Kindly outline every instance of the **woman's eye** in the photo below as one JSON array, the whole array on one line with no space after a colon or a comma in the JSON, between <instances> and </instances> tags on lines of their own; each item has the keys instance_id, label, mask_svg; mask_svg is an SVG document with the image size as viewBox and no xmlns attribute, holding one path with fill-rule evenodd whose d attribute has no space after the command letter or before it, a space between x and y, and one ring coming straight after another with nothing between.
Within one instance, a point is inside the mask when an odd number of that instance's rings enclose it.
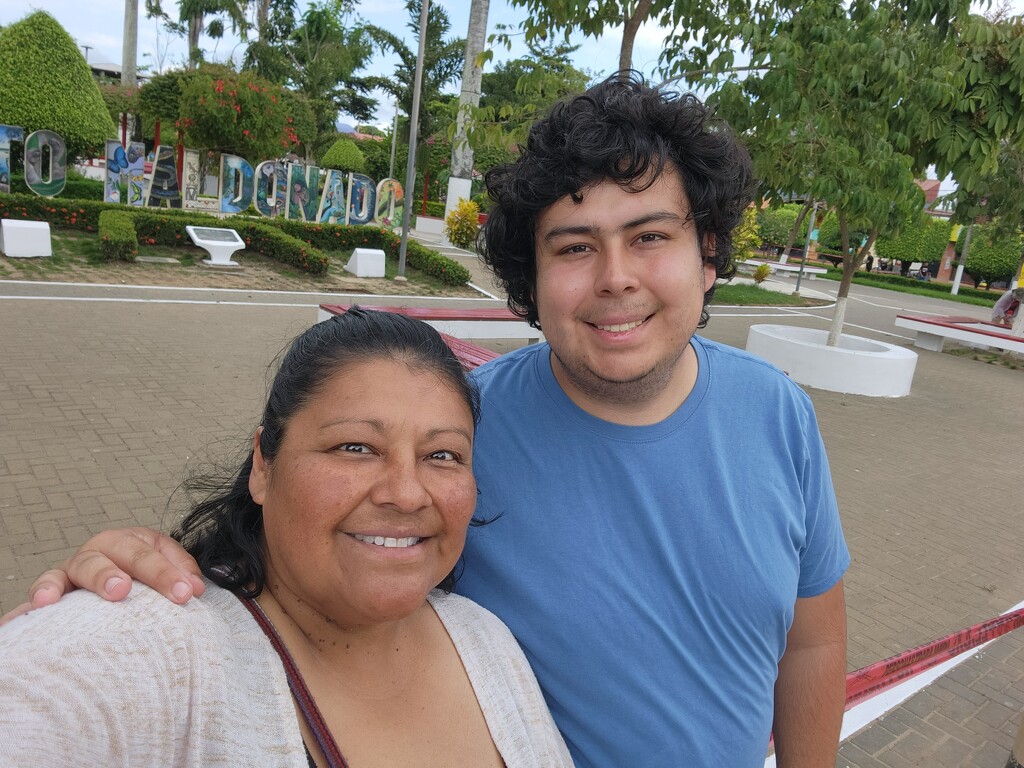
<instances>
[{"instance_id":1,"label":"woman's eye","mask_svg":"<svg viewBox=\"0 0 1024 768\"><path fill-rule=\"evenodd\" d=\"M344 452L353 453L372 453L372 450L367 445L359 443L344 443L339 446L338 449Z\"/></svg>"},{"instance_id":2,"label":"woman's eye","mask_svg":"<svg viewBox=\"0 0 1024 768\"><path fill-rule=\"evenodd\" d=\"M458 453L448 450L441 450L433 452L429 456L429 458L444 461L458 461L462 458Z\"/></svg>"}]
</instances>

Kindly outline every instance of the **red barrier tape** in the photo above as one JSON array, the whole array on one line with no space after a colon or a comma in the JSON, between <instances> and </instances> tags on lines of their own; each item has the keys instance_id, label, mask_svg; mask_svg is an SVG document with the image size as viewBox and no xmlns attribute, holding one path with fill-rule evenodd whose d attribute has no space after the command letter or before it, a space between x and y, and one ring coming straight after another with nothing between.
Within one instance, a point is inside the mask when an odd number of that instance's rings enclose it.
<instances>
[{"instance_id":1,"label":"red barrier tape","mask_svg":"<svg viewBox=\"0 0 1024 768\"><path fill-rule=\"evenodd\" d=\"M905 680L940 664L960 654L1024 625L1024 609L1020 609L970 627L850 673L846 676L846 710L851 707Z\"/></svg>"}]
</instances>

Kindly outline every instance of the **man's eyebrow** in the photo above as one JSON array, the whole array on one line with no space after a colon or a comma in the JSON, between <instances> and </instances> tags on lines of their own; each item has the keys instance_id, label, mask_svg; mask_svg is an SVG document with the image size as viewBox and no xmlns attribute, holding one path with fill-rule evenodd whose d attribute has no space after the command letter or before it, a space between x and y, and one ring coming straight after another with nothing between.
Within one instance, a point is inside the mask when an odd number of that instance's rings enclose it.
<instances>
[{"instance_id":1,"label":"man's eyebrow","mask_svg":"<svg viewBox=\"0 0 1024 768\"><path fill-rule=\"evenodd\" d=\"M677 212L668 210L649 213L624 223L616 231L622 232L656 222L678 222L685 223L684 217ZM573 226L561 226L552 228L542 238L545 242L549 242L560 237L577 235L594 236L601 234L602 227L593 225L577 225Z\"/></svg>"}]
</instances>

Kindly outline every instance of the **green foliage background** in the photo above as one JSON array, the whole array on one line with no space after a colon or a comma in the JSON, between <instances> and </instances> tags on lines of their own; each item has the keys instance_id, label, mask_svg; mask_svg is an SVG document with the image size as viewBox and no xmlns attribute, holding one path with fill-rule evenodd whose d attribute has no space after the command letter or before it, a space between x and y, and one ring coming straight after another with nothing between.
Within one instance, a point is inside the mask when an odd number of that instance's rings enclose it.
<instances>
[{"instance_id":1,"label":"green foliage background","mask_svg":"<svg viewBox=\"0 0 1024 768\"><path fill-rule=\"evenodd\" d=\"M334 169L345 172L364 173L367 165L363 154L355 142L350 139L342 138L334 142L324 154L320 163L321 167L325 169ZM375 182L381 179L374 178Z\"/></svg>"},{"instance_id":2,"label":"green foliage background","mask_svg":"<svg viewBox=\"0 0 1024 768\"><path fill-rule=\"evenodd\" d=\"M1024 235L1013 233L1007 233L995 224L974 225L964 270L977 284L1011 279L1019 268L1024 250ZM966 226L959 235L956 246L957 252L962 254L967 230Z\"/></svg>"},{"instance_id":3,"label":"green foliage background","mask_svg":"<svg viewBox=\"0 0 1024 768\"><path fill-rule=\"evenodd\" d=\"M24 128L26 135L34 130L48 129L62 136L66 144L69 160L100 151L105 139L116 137L116 128L88 66L74 41L53 17L43 11L37 11L8 27L0 35L0 123Z\"/></svg>"}]
</instances>

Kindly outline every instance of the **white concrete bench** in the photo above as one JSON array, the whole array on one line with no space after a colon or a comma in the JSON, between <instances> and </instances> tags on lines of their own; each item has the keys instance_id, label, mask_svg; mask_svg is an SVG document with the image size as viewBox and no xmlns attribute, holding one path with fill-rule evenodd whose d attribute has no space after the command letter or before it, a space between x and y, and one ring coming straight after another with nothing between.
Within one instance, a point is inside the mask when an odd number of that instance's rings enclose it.
<instances>
[{"instance_id":1,"label":"white concrete bench","mask_svg":"<svg viewBox=\"0 0 1024 768\"><path fill-rule=\"evenodd\" d=\"M0 252L10 258L52 257L52 247L49 223L44 221L28 221L9 219L1 219L0 224Z\"/></svg>"},{"instance_id":2,"label":"white concrete bench","mask_svg":"<svg viewBox=\"0 0 1024 768\"><path fill-rule=\"evenodd\" d=\"M895 326L916 331L915 346L932 351L941 352L946 338L951 339L975 348L984 349L993 347L1007 351L1024 353L1024 338L1013 336L1004 331L1008 330L1003 326L969 317L949 316L896 315Z\"/></svg>"},{"instance_id":3,"label":"white concrete bench","mask_svg":"<svg viewBox=\"0 0 1024 768\"><path fill-rule=\"evenodd\" d=\"M793 264L759 260L747 259L744 263L750 265L758 266L761 265L767 265L773 274L777 273L783 276L795 275L801 271L801 264ZM816 267L805 265L802 267L804 275L808 276L808 279L814 279L816 275L822 274L826 274L828 270L822 267Z\"/></svg>"}]
</instances>

